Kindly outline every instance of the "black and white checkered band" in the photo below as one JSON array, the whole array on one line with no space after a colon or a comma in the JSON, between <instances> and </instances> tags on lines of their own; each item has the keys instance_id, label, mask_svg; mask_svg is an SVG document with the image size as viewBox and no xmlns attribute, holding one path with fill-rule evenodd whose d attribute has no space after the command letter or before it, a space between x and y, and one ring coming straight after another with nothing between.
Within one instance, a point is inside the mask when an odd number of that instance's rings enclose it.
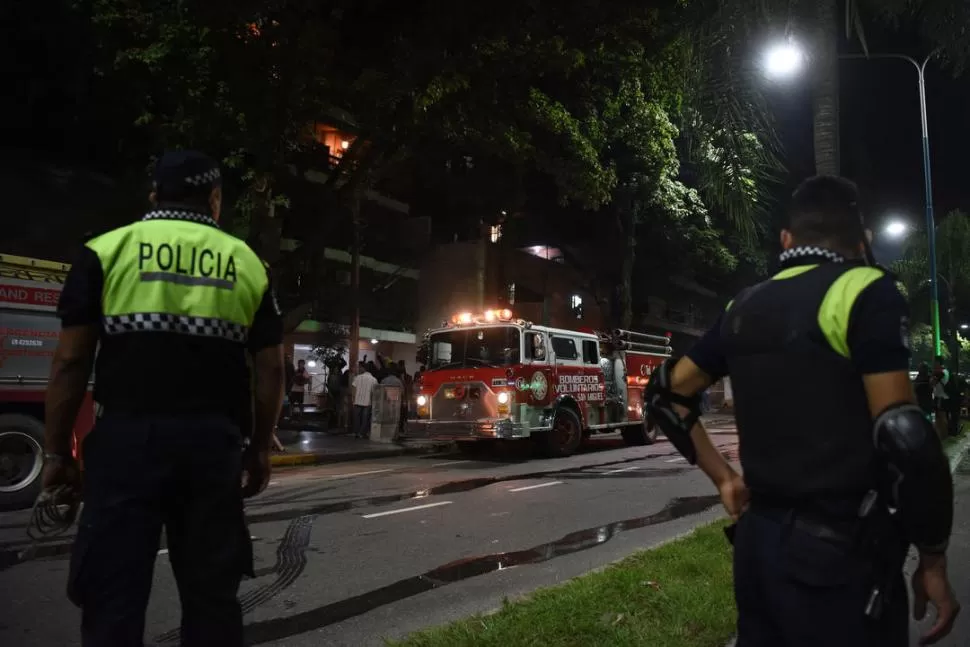
<instances>
[{"instance_id":1,"label":"black and white checkered band","mask_svg":"<svg viewBox=\"0 0 970 647\"><path fill-rule=\"evenodd\" d=\"M813 246L797 246L784 251L779 258L780 263L785 264L803 264L814 261L825 261L835 263L842 263L846 261L845 257L835 252L821 247Z\"/></svg>"},{"instance_id":2,"label":"black and white checkered band","mask_svg":"<svg viewBox=\"0 0 970 647\"><path fill-rule=\"evenodd\" d=\"M190 221L209 225L214 227L218 227L217 222L210 216L206 214L186 210L166 209L156 209L145 214L142 219L143 221L161 219Z\"/></svg>"},{"instance_id":3,"label":"black and white checkered band","mask_svg":"<svg viewBox=\"0 0 970 647\"><path fill-rule=\"evenodd\" d=\"M184 181L189 184L195 186L201 186L214 183L222 177L218 168L213 168L208 171L184 178Z\"/></svg>"},{"instance_id":4,"label":"black and white checkered band","mask_svg":"<svg viewBox=\"0 0 970 647\"><path fill-rule=\"evenodd\" d=\"M110 335L139 332L168 332L195 336L225 339L236 342L245 343L248 337L248 328L239 324L216 318L187 316L162 313L131 313L133 314L105 316L103 320L106 333Z\"/></svg>"}]
</instances>

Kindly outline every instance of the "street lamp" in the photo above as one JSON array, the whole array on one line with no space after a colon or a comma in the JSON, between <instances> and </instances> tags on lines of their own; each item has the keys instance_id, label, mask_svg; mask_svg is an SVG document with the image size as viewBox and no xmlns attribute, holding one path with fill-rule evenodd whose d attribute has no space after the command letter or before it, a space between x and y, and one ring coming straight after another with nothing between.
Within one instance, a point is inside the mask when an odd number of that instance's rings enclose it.
<instances>
[{"instance_id":1,"label":"street lamp","mask_svg":"<svg viewBox=\"0 0 970 647\"><path fill-rule=\"evenodd\" d=\"M777 43L766 50L764 58L764 67L768 76L774 78L788 78L797 74L803 65L805 58L803 50L794 42L787 41L782 43Z\"/></svg>"},{"instance_id":2,"label":"street lamp","mask_svg":"<svg viewBox=\"0 0 970 647\"><path fill-rule=\"evenodd\" d=\"M899 54L870 54L840 55L839 58L852 59L898 59L907 61L917 69L922 134L925 204L931 291L931 318L933 329L935 354L940 355L942 351L940 327L939 304L939 293L937 281L936 246L933 207L932 184L926 96L925 91L925 71L927 63L940 51L936 49L928 55L920 62L910 56ZM774 77L790 76L797 73L805 59L801 49L794 42L789 41L770 47L765 53L765 67L768 74Z\"/></svg>"},{"instance_id":3,"label":"street lamp","mask_svg":"<svg viewBox=\"0 0 970 647\"><path fill-rule=\"evenodd\" d=\"M921 120L926 221L931 290L931 317L933 328L935 353L938 357L942 352L939 309L939 293L937 279L935 228L932 189L931 163L930 159L927 108L925 89L925 71L927 63L939 52L938 48L929 54L920 62L908 55L893 54L843 55L839 58L856 59L897 59L906 61L914 66L917 72Z\"/></svg>"},{"instance_id":4,"label":"street lamp","mask_svg":"<svg viewBox=\"0 0 970 647\"><path fill-rule=\"evenodd\" d=\"M909 231L910 227L905 222L899 221L890 221L885 228L885 234L893 238L901 238Z\"/></svg>"}]
</instances>

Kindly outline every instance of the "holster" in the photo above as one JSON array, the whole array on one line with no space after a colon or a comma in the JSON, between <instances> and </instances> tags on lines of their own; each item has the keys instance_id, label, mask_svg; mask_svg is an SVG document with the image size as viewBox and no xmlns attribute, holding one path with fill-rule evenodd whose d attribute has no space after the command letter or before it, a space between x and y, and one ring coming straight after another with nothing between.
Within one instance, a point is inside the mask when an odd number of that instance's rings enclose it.
<instances>
[{"instance_id":1,"label":"holster","mask_svg":"<svg viewBox=\"0 0 970 647\"><path fill-rule=\"evenodd\" d=\"M897 594L895 590L908 552L909 544L906 540L896 517L886 506L877 504L869 514L860 518L860 529L859 548L862 553L871 556L872 564L870 594L864 610L867 617L877 620L881 617L885 604Z\"/></svg>"}]
</instances>

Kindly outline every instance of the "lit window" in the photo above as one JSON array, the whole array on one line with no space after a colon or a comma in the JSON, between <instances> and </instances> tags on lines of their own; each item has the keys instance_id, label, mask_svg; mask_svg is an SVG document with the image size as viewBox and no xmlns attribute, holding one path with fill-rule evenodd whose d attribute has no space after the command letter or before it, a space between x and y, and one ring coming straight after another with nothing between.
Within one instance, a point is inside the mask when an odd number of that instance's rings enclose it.
<instances>
[{"instance_id":1,"label":"lit window","mask_svg":"<svg viewBox=\"0 0 970 647\"><path fill-rule=\"evenodd\" d=\"M502 233L502 229L501 225L494 225L490 227L490 240L492 243L496 243L500 240Z\"/></svg>"},{"instance_id":2,"label":"lit window","mask_svg":"<svg viewBox=\"0 0 970 647\"><path fill-rule=\"evenodd\" d=\"M577 319L582 319L583 315L583 301L582 296L573 294L570 298L570 307L573 313Z\"/></svg>"}]
</instances>

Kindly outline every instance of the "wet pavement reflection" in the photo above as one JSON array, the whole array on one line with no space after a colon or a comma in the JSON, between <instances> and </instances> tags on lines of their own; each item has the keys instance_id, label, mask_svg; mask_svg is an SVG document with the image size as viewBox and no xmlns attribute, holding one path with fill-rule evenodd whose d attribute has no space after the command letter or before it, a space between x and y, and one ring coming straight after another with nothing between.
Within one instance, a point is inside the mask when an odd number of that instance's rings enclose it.
<instances>
[{"instance_id":1,"label":"wet pavement reflection","mask_svg":"<svg viewBox=\"0 0 970 647\"><path fill-rule=\"evenodd\" d=\"M705 511L719 504L719 496L713 495L672 499L663 509L656 513L573 532L555 541L539 545L525 550L484 555L455 561L426 572L356 596L293 615L254 623L246 626L246 642L250 645L260 644L315 630L360 615L389 604L457 582L510 568L541 563L559 557L587 550L603 544L622 532L660 524Z\"/></svg>"}]
</instances>

